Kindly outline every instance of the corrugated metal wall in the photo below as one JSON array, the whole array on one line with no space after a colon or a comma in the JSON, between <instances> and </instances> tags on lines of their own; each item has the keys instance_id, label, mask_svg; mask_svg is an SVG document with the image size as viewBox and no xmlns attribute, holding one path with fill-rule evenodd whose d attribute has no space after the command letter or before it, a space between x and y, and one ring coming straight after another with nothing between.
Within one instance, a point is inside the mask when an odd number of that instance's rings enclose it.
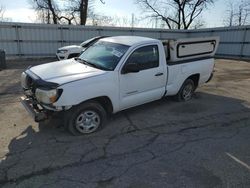
<instances>
[{"instance_id":1,"label":"corrugated metal wall","mask_svg":"<svg viewBox=\"0 0 250 188\"><path fill-rule=\"evenodd\" d=\"M216 54L217 56L226 57L239 58L246 59L250 59L250 26L243 26L239 27L234 27L216 28L206 29L192 30L188 31L188 37L210 36L219 36L220 38L220 44Z\"/></svg>"},{"instance_id":2,"label":"corrugated metal wall","mask_svg":"<svg viewBox=\"0 0 250 188\"><path fill-rule=\"evenodd\" d=\"M217 54L218 56L250 59L250 26L219 28L214 28L195 30L190 30L186 31L180 30L153 29L135 28L102 27L86 26L51 25L43 24L14 23L2 22L0 25L0 49L5 49L7 56L22 56L26 57L39 56L55 56L56 49L62 46L73 44L78 44L92 37L102 35L110 36L123 35L133 35L144 36L161 39L174 38L198 37L201 36L220 36L220 40L221 40Z\"/></svg>"}]
</instances>

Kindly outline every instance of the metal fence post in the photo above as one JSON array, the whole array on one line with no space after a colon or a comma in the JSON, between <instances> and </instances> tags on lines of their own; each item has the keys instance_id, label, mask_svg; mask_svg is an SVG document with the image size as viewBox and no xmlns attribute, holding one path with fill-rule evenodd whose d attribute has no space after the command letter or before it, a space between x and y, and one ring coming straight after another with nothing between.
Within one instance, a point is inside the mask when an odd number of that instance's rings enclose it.
<instances>
[{"instance_id":1,"label":"metal fence post","mask_svg":"<svg viewBox=\"0 0 250 188\"><path fill-rule=\"evenodd\" d=\"M245 44L246 43L246 39L247 27L245 27L244 30L244 32L241 45L240 54L240 58L243 58L244 57L243 53Z\"/></svg>"},{"instance_id":2,"label":"metal fence post","mask_svg":"<svg viewBox=\"0 0 250 188\"><path fill-rule=\"evenodd\" d=\"M159 39L162 39L162 31L160 29L159 34Z\"/></svg>"},{"instance_id":3,"label":"metal fence post","mask_svg":"<svg viewBox=\"0 0 250 188\"><path fill-rule=\"evenodd\" d=\"M101 36L102 36L102 29L98 28L97 27L98 35Z\"/></svg>"},{"instance_id":4,"label":"metal fence post","mask_svg":"<svg viewBox=\"0 0 250 188\"><path fill-rule=\"evenodd\" d=\"M19 28L21 28L21 26L15 25L13 26L15 29L16 40L13 40L16 42L18 53L17 55L20 56L23 54L21 53L22 51L20 43L20 42Z\"/></svg>"},{"instance_id":5,"label":"metal fence post","mask_svg":"<svg viewBox=\"0 0 250 188\"><path fill-rule=\"evenodd\" d=\"M60 41L62 47L63 45L63 31L61 26L58 27L58 28L60 31Z\"/></svg>"},{"instance_id":6,"label":"metal fence post","mask_svg":"<svg viewBox=\"0 0 250 188\"><path fill-rule=\"evenodd\" d=\"M6 60L5 51L1 49L0 50L0 70L7 68L6 67Z\"/></svg>"}]
</instances>

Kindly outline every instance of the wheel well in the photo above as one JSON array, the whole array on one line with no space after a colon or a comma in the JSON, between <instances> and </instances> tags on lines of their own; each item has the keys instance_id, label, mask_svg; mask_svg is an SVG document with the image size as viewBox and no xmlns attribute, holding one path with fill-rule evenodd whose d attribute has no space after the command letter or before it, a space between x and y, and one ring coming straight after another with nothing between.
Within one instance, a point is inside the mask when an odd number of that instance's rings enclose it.
<instances>
[{"instance_id":1,"label":"wheel well","mask_svg":"<svg viewBox=\"0 0 250 188\"><path fill-rule=\"evenodd\" d=\"M89 100L91 101L95 101L101 104L106 111L107 113L111 114L113 111L113 106L111 100L108 98L110 97L104 96L100 97L94 98Z\"/></svg>"},{"instance_id":2,"label":"wheel well","mask_svg":"<svg viewBox=\"0 0 250 188\"><path fill-rule=\"evenodd\" d=\"M200 77L200 74L193 74L195 75L191 75L191 76L187 78L192 80L193 80L193 81L195 85L195 90L198 86Z\"/></svg>"}]
</instances>

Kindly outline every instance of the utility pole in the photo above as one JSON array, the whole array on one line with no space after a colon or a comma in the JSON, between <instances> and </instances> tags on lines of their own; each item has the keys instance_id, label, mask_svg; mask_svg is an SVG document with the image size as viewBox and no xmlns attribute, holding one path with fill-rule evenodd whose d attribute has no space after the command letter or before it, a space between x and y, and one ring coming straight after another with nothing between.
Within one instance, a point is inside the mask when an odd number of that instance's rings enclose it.
<instances>
[{"instance_id":1,"label":"utility pole","mask_svg":"<svg viewBox=\"0 0 250 188\"><path fill-rule=\"evenodd\" d=\"M131 20L132 18L131 23L131 27L134 28L134 22L135 18L134 17L134 13L132 13L132 17Z\"/></svg>"},{"instance_id":2,"label":"utility pole","mask_svg":"<svg viewBox=\"0 0 250 188\"><path fill-rule=\"evenodd\" d=\"M155 28L157 28L158 24L158 20L156 16L155 21Z\"/></svg>"}]
</instances>

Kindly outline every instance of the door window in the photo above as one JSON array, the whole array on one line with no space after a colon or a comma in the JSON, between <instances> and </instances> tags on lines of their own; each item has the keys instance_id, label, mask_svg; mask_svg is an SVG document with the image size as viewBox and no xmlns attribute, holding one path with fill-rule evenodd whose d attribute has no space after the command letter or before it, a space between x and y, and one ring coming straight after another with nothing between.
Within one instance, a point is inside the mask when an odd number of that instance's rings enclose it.
<instances>
[{"instance_id":1,"label":"door window","mask_svg":"<svg viewBox=\"0 0 250 188\"><path fill-rule=\"evenodd\" d=\"M159 65L159 57L158 46L156 45L149 45L151 46L147 46L136 49L130 56L127 61L127 63L132 64L138 64L140 70L150 69L151 68L158 67Z\"/></svg>"}]
</instances>

